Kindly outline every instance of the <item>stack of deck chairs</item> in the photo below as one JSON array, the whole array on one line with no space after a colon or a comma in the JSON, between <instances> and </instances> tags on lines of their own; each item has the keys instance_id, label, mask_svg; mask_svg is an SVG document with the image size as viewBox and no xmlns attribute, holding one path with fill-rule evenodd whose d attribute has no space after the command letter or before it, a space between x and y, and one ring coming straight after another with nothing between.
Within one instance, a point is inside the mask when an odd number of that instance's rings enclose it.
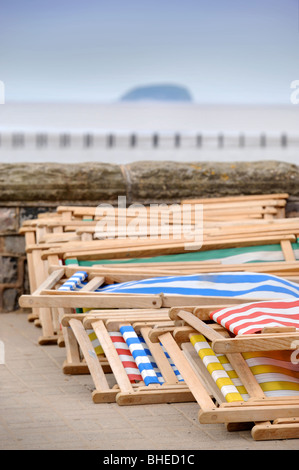
<instances>
[{"instance_id":1,"label":"stack of deck chairs","mask_svg":"<svg viewBox=\"0 0 299 470\"><path fill-rule=\"evenodd\" d=\"M20 307L29 309L28 320L42 331L38 343L43 346L54 344L66 350L62 371L66 374L90 374L94 384L92 395L94 403L114 402L121 406L194 401L198 403L198 418L201 423L223 423L229 431L249 429L254 440L299 438L299 247L297 239L299 231L299 217L287 218L285 210L288 194L261 195L185 200L171 208L139 208L119 208L109 212L99 211L99 207L60 206L53 212L40 215L37 219L25 221L20 231L25 236L30 289L30 294L21 296ZM188 209L188 225L184 219L184 209ZM149 213L156 221L149 225Z\"/></svg>"}]
</instances>

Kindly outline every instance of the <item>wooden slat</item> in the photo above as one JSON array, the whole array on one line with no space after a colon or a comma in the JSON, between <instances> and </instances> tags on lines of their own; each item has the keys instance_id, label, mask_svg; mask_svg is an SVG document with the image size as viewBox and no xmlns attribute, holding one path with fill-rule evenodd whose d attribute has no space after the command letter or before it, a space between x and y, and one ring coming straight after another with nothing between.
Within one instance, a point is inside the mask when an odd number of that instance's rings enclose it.
<instances>
[{"instance_id":1,"label":"wooden slat","mask_svg":"<svg viewBox=\"0 0 299 470\"><path fill-rule=\"evenodd\" d=\"M70 325L78 342L86 360L96 388L102 391L109 391L110 389L107 380L103 371L101 367L97 356L90 340L81 322L77 320L73 319L70 321Z\"/></svg>"},{"instance_id":2,"label":"wooden slat","mask_svg":"<svg viewBox=\"0 0 299 470\"><path fill-rule=\"evenodd\" d=\"M103 321L99 320L99 321L93 323L93 328L96 334L108 360L115 377L120 388L124 392L129 393L133 393L133 389L126 373L119 357L116 351L112 341L104 325Z\"/></svg>"}]
</instances>

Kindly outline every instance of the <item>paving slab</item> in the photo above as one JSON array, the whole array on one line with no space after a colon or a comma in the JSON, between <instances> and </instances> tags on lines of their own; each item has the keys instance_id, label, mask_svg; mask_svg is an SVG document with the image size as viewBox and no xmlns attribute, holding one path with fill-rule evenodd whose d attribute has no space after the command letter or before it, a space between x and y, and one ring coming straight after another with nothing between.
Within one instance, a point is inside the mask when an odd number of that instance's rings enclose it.
<instances>
[{"instance_id":1,"label":"paving slab","mask_svg":"<svg viewBox=\"0 0 299 470\"><path fill-rule=\"evenodd\" d=\"M65 349L54 345L39 346L40 329L27 321L27 314L22 312L0 313L0 341L4 341L5 351L5 363L0 365L0 450L97 450L114 451L151 450L161 451L236 450L299 450L299 439L281 440L257 442L252 439L250 431L228 432L222 424L203 425L199 423L197 417L199 408L196 403L163 404L131 406L119 406L115 404L94 404L91 397L93 383L89 375L69 376L63 374L62 365L65 358Z\"/></svg>"}]
</instances>

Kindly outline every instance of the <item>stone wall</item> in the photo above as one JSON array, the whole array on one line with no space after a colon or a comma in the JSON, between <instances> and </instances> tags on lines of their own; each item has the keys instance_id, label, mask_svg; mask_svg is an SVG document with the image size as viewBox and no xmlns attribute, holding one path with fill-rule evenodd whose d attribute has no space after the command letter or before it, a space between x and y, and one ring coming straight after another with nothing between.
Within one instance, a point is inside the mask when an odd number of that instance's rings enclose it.
<instances>
[{"instance_id":1,"label":"stone wall","mask_svg":"<svg viewBox=\"0 0 299 470\"><path fill-rule=\"evenodd\" d=\"M102 163L74 164L37 163L25 164L0 164L0 311L7 312L18 308L18 297L29 290L26 268L26 257L23 238L18 232L24 220L36 218L40 212L54 211L59 204L96 205L107 202L117 205L118 196L126 196L127 204L137 202L145 204L157 202L173 203L185 199L197 197L214 197L245 194L288 193L290 197L287 207L287 216L299 216L299 167L295 165L276 161L220 163L199 162L181 163L168 161L156 162L145 161L126 165L114 165Z\"/></svg>"},{"instance_id":2,"label":"stone wall","mask_svg":"<svg viewBox=\"0 0 299 470\"><path fill-rule=\"evenodd\" d=\"M54 207L24 207L22 200L14 206L8 201L6 206L0 206L0 312L8 312L18 309L18 299L21 294L29 292L29 288L27 272L27 268L24 237L18 233L23 221L30 218L36 218L39 213L54 210Z\"/></svg>"}]
</instances>

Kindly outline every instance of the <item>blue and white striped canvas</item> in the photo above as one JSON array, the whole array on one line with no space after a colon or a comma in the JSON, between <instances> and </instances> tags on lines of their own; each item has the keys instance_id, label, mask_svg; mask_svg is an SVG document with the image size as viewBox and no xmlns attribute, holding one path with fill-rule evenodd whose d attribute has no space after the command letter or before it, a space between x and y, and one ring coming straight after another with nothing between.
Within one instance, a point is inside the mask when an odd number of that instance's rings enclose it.
<instances>
[{"instance_id":1,"label":"blue and white striped canvas","mask_svg":"<svg viewBox=\"0 0 299 470\"><path fill-rule=\"evenodd\" d=\"M105 293L136 294L153 294L186 295L216 297L239 297L247 299L293 299L299 297L299 285L290 281L271 275L259 273L240 272L234 273L229 272L225 273L217 273L153 278L139 281L134 281L106 286L98 291Z\"/></svg>"},{"instance_id":2,"label":"blue and white striped canvas","mask_svg":"<svg viewBox=\"0 0 299 470\"><path fill-rule=\"evenodd\" d=\"M154 384L160 384L160 381L154 369L158 366L155 364L153 365L144 347L143 343L137 335L132 326L127 325L120 328L120 331L128 346L135 361L144 381L145 385Z\"/></svg>"},{"instance_id":3,"label":"blue and white striped canvas","mask_svg":"<svg viewBox=\"0 0 299 470\"><path fill-rule=\"evenodd\" d=\"M106 294L110 293L125 294L162 294L169 295L187 295L211 297L237 297L247 299L263 300L288 299L295 299L299 298L299 285L295 283L279 277L272 275L260 273L244 272L227 272L225 273L214 273L178 276L173 276L159 277L104 286L96 290L96 292ZM77 286L78 291L84 283L79 275Z\"/></svg>"},{"instance_id":4,"label":"blue and white striped canvas","mask_svg":"<svg viewBox=\"0 0 299 470\"><path fill-rule=\"evenodd\" d=\"M57 289L60 291L65 291L65 292L78 290L84 286L84 281L87 277L87 273L84 271L79 271L74 274Z\"/></svg>"}]
</instances>

